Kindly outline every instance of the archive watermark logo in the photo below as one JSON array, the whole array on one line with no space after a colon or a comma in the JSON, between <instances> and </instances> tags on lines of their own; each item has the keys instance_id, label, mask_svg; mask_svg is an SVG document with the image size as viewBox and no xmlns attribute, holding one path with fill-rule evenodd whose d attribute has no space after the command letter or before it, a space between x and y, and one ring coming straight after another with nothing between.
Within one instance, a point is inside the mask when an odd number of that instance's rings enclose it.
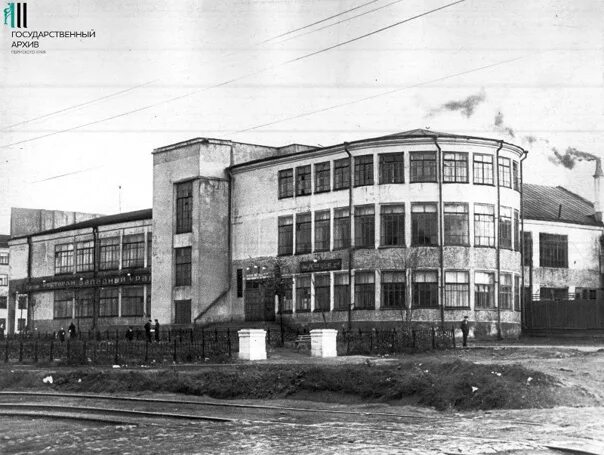
<instances>
[{"instance_id":1,"label":"archive watermark logo","mask_svg":"<svg viewBox=\"0 0 604 455\"><path fill-rule=\"evenodd\" d=\"M15 28L27 28L27 3L11 3L13 2L7 4L7 7L3 9L4 25L14 29Z\"/></svg>"}]
</instances>

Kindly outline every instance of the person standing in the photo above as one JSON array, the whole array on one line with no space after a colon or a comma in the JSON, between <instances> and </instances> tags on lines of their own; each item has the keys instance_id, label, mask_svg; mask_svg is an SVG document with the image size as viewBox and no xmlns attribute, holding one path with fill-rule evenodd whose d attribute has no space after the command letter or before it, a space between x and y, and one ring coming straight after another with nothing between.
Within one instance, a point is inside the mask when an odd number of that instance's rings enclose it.
<instances>
[{"instance_id":1,"label":"person standing","mask_svg":"<svg viewBox=\"0 0 604 455\"><path fill-rule=\"evenodd\" d=\"M134 332L133 331L132 326L129 326L126 332L125 337L128 341L132 341L134 336Z\"/></svg>"},{"instance_id":2,"label":"person standing","mask_svg":"<svg viewBox=\"0 0 604 455\"><path fill-rule=\"evenodd\" d=\"M65 340L65 335L66 335L65 331L63 327L61 327L58 333L58 337L61 343L63 343Z\"/></svg>"},{"instance_id":3,"label":"person standing","mask_svg":"<svg viewBox=\"0 0 604 455\"><path fill-rule=\"evenodd\" d=\"M156 320L155 318L155 341L158 342L160 341L160 325L157 318Z\"/></svg>"},{"instance_id":4,"label":"person standing","mask_svg":"<svg viewBox=\"0 0 604 455\"><path fill-rule=\"evenodd\" d=\"M3 340L4 338L4 334L5 330L4 323L0 323L0 340Z\"/></svg>"},{"instance_id":5,"label":"person standing","mask_svg":"<svg viewBox=\"0 0 604 455\"><path fill-rule=\"evenodd\" d=\"M146 337L147 342L151 342L152 341L151 334L151 319L149 319L145 324L144 326Z\"/></svg>"},{"instance_id":6,"label":"person standing","mask_svg":"<svg viewBox=\"0 0 604 455\"><path fill-rule=\"evenodd\" d=\"M467 347L467 340L469 332L469 325L468 316L466 315L462 321L460 326L461 328L463 339L463 347Z\"/></svg>"},{"instance_id":7,"label":"person standing","mask_svg":"<svg viewBox=\"0 0 604 455\"><path fill-rule=\"evenodd\" d=\"M68 331L70 339L72 339L76 338L77 333L76 331L76 327L72 321L69 327L68 326Z\"/></svg>"}]
</instances>

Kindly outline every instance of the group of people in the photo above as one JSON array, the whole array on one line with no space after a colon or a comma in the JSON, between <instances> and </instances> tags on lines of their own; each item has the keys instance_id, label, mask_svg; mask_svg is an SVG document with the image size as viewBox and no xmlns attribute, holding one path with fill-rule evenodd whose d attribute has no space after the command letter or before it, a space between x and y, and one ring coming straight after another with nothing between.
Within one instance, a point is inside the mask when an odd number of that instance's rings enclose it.
<instances>
[{"instance_id":1,"label":"group of people","mask_svg":"<svg viewBox=\"0 0 604 455\"><path fill-rule=\"evenodd\" d=\"M160 342L160 324L156 318L153 322L150 318L144 326L146 341L148 342L152 342L154 337L156 342ZM128 341L132 341L134 337L133 327L129 326L126 332L125 337Z\"/></svg>"},{"instance_id":2,"label":"group of people","mask_svg":"<svg viewBox=\"0 0 604 455\"><path fill-rule=\"evenodd\" d=\"M69 325L68 329L69 339L73 339L77 338L77 330L75 325L73 321ZM61 327L57 334L58 338L60 342L64 342L66 338L66 333L63 327Z\"/></svg>"}]
</instances>

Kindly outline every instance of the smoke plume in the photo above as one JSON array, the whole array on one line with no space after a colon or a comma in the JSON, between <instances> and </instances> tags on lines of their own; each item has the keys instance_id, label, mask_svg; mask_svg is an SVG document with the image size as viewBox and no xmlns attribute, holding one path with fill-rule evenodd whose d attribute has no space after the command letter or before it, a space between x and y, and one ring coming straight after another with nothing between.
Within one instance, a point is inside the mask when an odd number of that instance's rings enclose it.
<instances>
[{"instance_id":1,"label":"smoke plume","mask_svg":"<svg viewBox=\"0 0 604 455\"><path fill-rule=\"evenodd\" d=\"M478 105L482 103L486 98L484 91L482 91L476 94L471 95L462 100L455 100L449 101L445 103L438 108L431 111L429 115L443 111L459 112L467 118L470 118L474 113Z\"/></svg>"},{"instance_id":2,"label":"smoke plume","mask_svg":"<svg viewBox=\"0 0 604 455\"><path fill-rule=\"evenodd\" d=\"M573 147L568 147L564 153L560 153L554 146L552 150L554 157L549 157L550 161L556 164L560 164L568 169L573 169L576 163L582 161L598 161L601 159L596 156L589 153L580 151Z\"/></svg>"},{"instance_id":3,"label":"smoke plume","mask_svg":"<svg viewBox=\"0 0 604 455\"><path fill-rule=\"evenodd\" d=\"M510 127L506 125L505 125L503 120L504 118L503 114L499 111L496 115L493 123L495 127L495 130L502 132L508 135L513 138L515 138L515 134L514 130Z\"/></svg>"}]
</instances>

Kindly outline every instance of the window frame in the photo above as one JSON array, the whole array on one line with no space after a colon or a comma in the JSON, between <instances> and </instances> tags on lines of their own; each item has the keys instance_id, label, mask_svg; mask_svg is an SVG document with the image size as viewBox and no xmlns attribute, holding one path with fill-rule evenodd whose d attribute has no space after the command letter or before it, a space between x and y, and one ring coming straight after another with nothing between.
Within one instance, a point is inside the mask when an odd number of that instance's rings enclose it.
<instances>
[{"instance_id":1,"label":"window frame","mask_svg":"<svg viewBox=\"0 0 604 455\"><path fill-rule=\"evenodd\" d=\"M411 245L418 247L432 247L439 246L439 227L438 204L430 202L423 203L420 202L411 204ZM431 229L424 229L428 235L424 235L422 238L429 239L430 243L420 242L420 232L419 228L420 220L424 225L424 227L428 226ZM430 207L434 210L427 211L425 210ZM423 211L419 211L419 207L423 207ZM426 224L424 223L430 222L430 224Z\"/></svg>"},{"instance_id":2,"label":"window frame","mask_svg":"<svg viewBox=\"0 0 604 455\"><path fill-rule=\"evenodd\" d=\"M350 185L350 158L341 158L343 159L334 160L333 187L333 191L341 190L345 189L349 189Z\"/></svg>"},{"instance_id":3,"label":"window frame","mask_svg":"<svg viewBox=\"0 0 604 455\"><path fill-rule=\"evenodd\" d=\"M187 181L179 182L174 184L175 186L175 233L179 234L192 232L193 191L193 183L192 179Z\"/></svg>"},{"instance_id":4,"label":"window frame","mask_svg":"<svg viewBox=\"0 0 604 455\"><path fill-rule=\"evenodd\" d=\"M355 240L355 249L375 249L375 205L361 205L359 206L354 206Z\"/></svg>"},{"instance_id":5,"label":"window frame","mask_svg":"<svg viewBox=\"0 0 604 455\"><path fill-rule=\"evenodd\" d=\"M54 269L55 275L60 275L69 274L74 272L74 256L75 252L73 243L65 243L61 244L55 244Z\"/></svg>"},{"instance_id":6,"label":"window frame","mask_svg":"<svg viewBox=\"0 0 604 455\"><path fill-rule=\"evenodd\" d=\"M410 183L436 183L438 179L437 153L434 151L416 151L412 152L409 152L410 160ZM421 169L421 173L417 172ZM426 172L427 169L430 172Z\"/></svg>"},{"instance_id":7,"label":"window frame","mask_svg":"<svg viewBox=\"0 0 604 455\"><path fill-rule=\"evenodd\" d=\"M382 153L378 155L379 167L379 184L396 184L405 183L404 172L405 167L404 164L404 152L393 152L391 153Z\"/></svg>"},{"instance_id":8,"label":"window frame","mask_svg":"<svg viewBox=\"0 0 604 455\"><path fill-rule=\"evenodd\" d=\"M499 282L499 298L498 305L500 310L513 310L513 301L514 297L513 292L513 282L512 273L500 273ZM506 281L509 277L509 283Z\"/></svg>"},{"instance_id":9,"label":"window frame","mask_svg":"<svg viewBox=\"0 0 604 455\"><path fill-rule=\"evenodd\" d=\"M285 216L278 216L278 256L293 255L294 249L294 242L293 238L294 232L294 219L293 215L289 215Z\"/></svg>"},{"instance_id":10,"label":"window frame","mask_svg":"<svg viewBox=\"0 0 604 455\"><path fill-rule=\"evenodd\" d=\"M99 270L117 270L120 266L120 249L121 240L119 236L115 236L111 237L103 237L99 239ZM110 261L106 259L110 257Z\"/></svg>"},{"instance_id":11,"label":"window frame","mask_svg":"<svg viewBox=\"0 0 604 455\"><path fill-rule=\"evenodd\" d=\"M539 234L539 266L542 267L568 269L568 235L552 234L541 232ZM553 248L555 250L547 252L545 248Z\"/></svg>"},{"instance_id":12,"label":"window frame","mask_svg":"<svg viewBox=\"0 0 604 455\"><path fill-rule=\"evenodd\" d=\"M145 317L145 287L140 285L138 286L125 286L121 287L121 317ZM135 291L140 291L140 295L134 292ZM138 308L139 312L135 312Z\"/></svg>"},{"instance_id":13,"label":"window frame","mask_svg":"<svg viewBox=\"0 0 604 455\"><path fill-rule=\"evenodd\" d=\"M349 275L346 271L346 273L334 273L333 281L334 287L334 311L347 311L350 306L350 284Z\"/></svg>"},{"instance_id":14,"label":"window frame","mask_svg":"<svg viewBox=\"0 0 604 455\"><path fill-rule=\"evenodd\" d=\"M444 274L444 292L445 300L444 304L446 309L470 309L470 281L469 272L466 270L446 270ZM465 277L465 281L460 281L460 277ZM462 304L457 304L458 300ZM454 301L453 304L450 302Z\"/></svg>"},{"instance_id":15,"label":"window frame","mask_svg":"<svg viewBox=\"0 0 604 455\"><path fill-rule=\"evenodd\" d=\"M309 163L309 165L299 166L295 168L295 193L296 197L312 195L312 167Z\"/></svg>"},{"instance_id":16,"label":"window frame","mask_svg":"<svg viewBox=\"0 0 604 455\"><path fill-rule=\"evenodd\" d=\"M317 252L330 251L331 215L329 209L327 210L314 211L314 251Z\"/></svg>"},{"instance_id":17,"label":"window frame","mask_svg":"<svg viewBox=\"0 0 604 455\"><path fill-rule=\"evenodd\" d=\"M500 187L508 188L512 189L512 179L511 175L512 171L511 159L504 157L498 157L498 181Z\"/></svg>"},{"instance_id":18,"label":"window frame","mask_svg":"<svg viewBox=\"0 0 604 455\"><path fill-rule=\"evenodd\" d=\"M333 227L333 251L350 248L351 242L351 222L350 211L348 207L334 208ZM341 236L337 234L346 234Z\"/></svg>"},{"instance_id":19,"label":"window frame","mask_svg":"<svg viewBox=\"0 0 604 455\"><path fill-rule=\"evenodd\" d=\"M311 311L311 296L312 278L310 274L305 275L299 275L296 280L296 309L295 307L296 313L305 313ZM301 306L301 302L304 302L305 304Z\"/></svg>"},{"instance_id":20,"label":"window frame","mask_svg":"<svg viewBox=\"0 0 604 455\"><path fill-rule=\"evenodd\" d=\"M318 194L331 191L331 161L327 161L323 162L314 164L314 194Z\"/></svg>"},{"instance_id":21,"label":"window frame","mask_svg":"<svg viewBox=\"0 0 604 455\"><path fill-rule=\"evenodd\" d=\"M69 290L61 290L59 291L54 291L53 296L53 319L73 319L74 305L74 295L73 291ZM60 313L56 310L62 306L64 307ZM62 305L57 305L59 303ZM69 309L69 311L65 310Z\"/></svg>"},{"instance_id":22,"label":"window frame","mask_svg":"<svg viewBox=\"0 0 604 455\"><path fill-rule=\"evenodd\" d=\"M381 297L380 308L387 309L402 309L406 308L406 274L404 270L383 270L380 277L381 287ZM398 281L394 279L396 277L402 278L402 280ZM395 303L391 304L393 300Z\"/></svg>"},{"instance_id":23,"label":"window frame","mask_svg":"<svg viewBox=\"0 0 604 455\"><path fill-rule=\"evenodd\" d=\"M86 240L84 241L77 241L75 246L76 272L84 272L93 271L95 266L95 247L94 240Z\"/></svg>"},{"instance_id":24,"label":"window frame","mask_svg":"<svg viewBox=\"0 0 604 455\"><path fill-rule=\"evenodd\" d=\"M313 282L315 302L314 309L315 312L330 312L331 296L330 297L331 290L331 279L329 273L323 273L321 274L315 274Z\"/></svg>"},{"instance_id":25,"label":"window frame","mask_svg":"<svg viewBox=\"0 0 604 455\"><path fill-rule=\"evenodd\" d=\"M474 247L496 248L495 216L495 206L491 204L474 203ZM482 239L487 239L487 243L483 243ZM490 229L483 230L483 228L490 226ZM486 234L493 234L491 235L484 235L486 230ZM481 207L480 211L477 209Z\"/></svg>"},{"instance_id":26,"label":"window frame","mask_svg":"<svg viewBox=\"0 0 604 455\"><path fill-rule=\"evenodd\" d=\"M429 270L415 270L412 274L412 297L411 308L424 309L436 309L440 308L438 290L438 271L431 269ZM428 275L436 277L434 281L426 281ZM423 280L419 281L417 279L423 275ZM425 297L428 297L428 303L425 302Z\"/></svg>"},{"instance_id":27,"label":"window frame","mask_svg":"<svg viewBox=\"0 0 604 455\"><path fill-rule=\"evenodd\" d=\"M122 269L143 268L145 259L145 238L144 233L133 234L123 235L122 240Z\"/></svg>"},{"instance_id":28,"label":"window frame","mask_svg":"<svg viewBox=\"0 0 604 455\"><path fill-rule=\"evenodd\" d=\"M494 173L494 157L493 155L478 153L473 153L473 184L479 185L495 186ZM483 158L490 158L490 162L476 159L480 157ZM490 176L485 178L488 171Z\"/></svg>"},{"instance_id":29,"label":"window frame","mask_svg":"<svg viewBox=\"0 0 604 455\"><path fill-rule=\"evenodd\" d=\"M174 287L189 286L192 284L192 247L186 247L174 248Z\"/></svg>"},{"instance_id":30,"label":"window frame","mask_svg":"<svg viewBox=\"0 0 604 455\"><path fill-rule=\"evenodd\" d=\"M469 208L468 203L456 202L443 203L443 213L444 223L443 238L445 246L470 246L470 225ZM458 224L462 225L466 225L461 227L466 229L460 234L453 234L453 225Z\"/></svg>"},{"instance_id":31,"label":"window frame","mask_svg":"<svg viewBox=\"0 0 604 455\"><path fill-rule=\"evenodd\" d=\"M405 224L405 204L385 204L380 206L380 247L406 247Z\"/></svg>"},{"instance_id":32,"label":"window frame","mask_svg":"<svg viewBox=\"0 0 604 455\"><path fill-rule=\"evenodd\" d=\"M370 186L374 184L374 158L373 154L354 156L354 187L366 186Z\"/></svg>"},{"instance_id":33,"label":"window frame","mask_svg":"<svg viewBox=\"0 0 604 455\"><path fill-rule=\"evenodd\" d=\"M491 271L477 271L474 272L474 306L475 310L491 310L496 309L495 294L495 273ZM478 275L483 275L488 277L488 280L484 280ZM486 283L482 281L491 281Z\"/></svg>"},{"instance_id":34,"label":"window frame","mask_svg":"<svg viewBox=\"0 0 604 455\"><path fill-rule=\"evenodd\" d=\"M294 195L294 171L292 167L287 169L283 169L278 171L278 199L292 198Z\"/></svg>"},{"instance_id":35,"label":"window frame","mask_svg":"<svg viewBox=\"0 0 604 455\"><path fill-rule=\"evenodd\" d=\"M375 310L375 271L364 270L355 271L354 280L355 299L354 302L354 310Z\"/></svg>"},{"instance_id":36,"label":"window frame","mask_svg":"<svg viewBox=\"0 0 604 455\"><path fill-rule=\"evenodd\" d=\"M501 206L499 212L499 249L505 249L512 250L513 246L513 215L512 208L506 207Z\"/></svg>"},{"instance_id":37,"label":"window frame","mask_svg":"<svg viewBox=\"0 0 604 455\"><path fill-rule=\"evenodd\" d=\"M304 212L302 213L297 213L295 219L295 253L296 255L312 253L312 212Z\"/></svg>"},{"instance_id":38,"label":"window frame","mask_svg":"<svg viewBox=\"0 0 604 455\"><path fill-rule=\"evenodd\" d=\"M448 152L443 152L443 183L469 183L468 166L468 152ZM453 175L448 175L447 170L453 170Z\"/></svg>"}]
</instances>

